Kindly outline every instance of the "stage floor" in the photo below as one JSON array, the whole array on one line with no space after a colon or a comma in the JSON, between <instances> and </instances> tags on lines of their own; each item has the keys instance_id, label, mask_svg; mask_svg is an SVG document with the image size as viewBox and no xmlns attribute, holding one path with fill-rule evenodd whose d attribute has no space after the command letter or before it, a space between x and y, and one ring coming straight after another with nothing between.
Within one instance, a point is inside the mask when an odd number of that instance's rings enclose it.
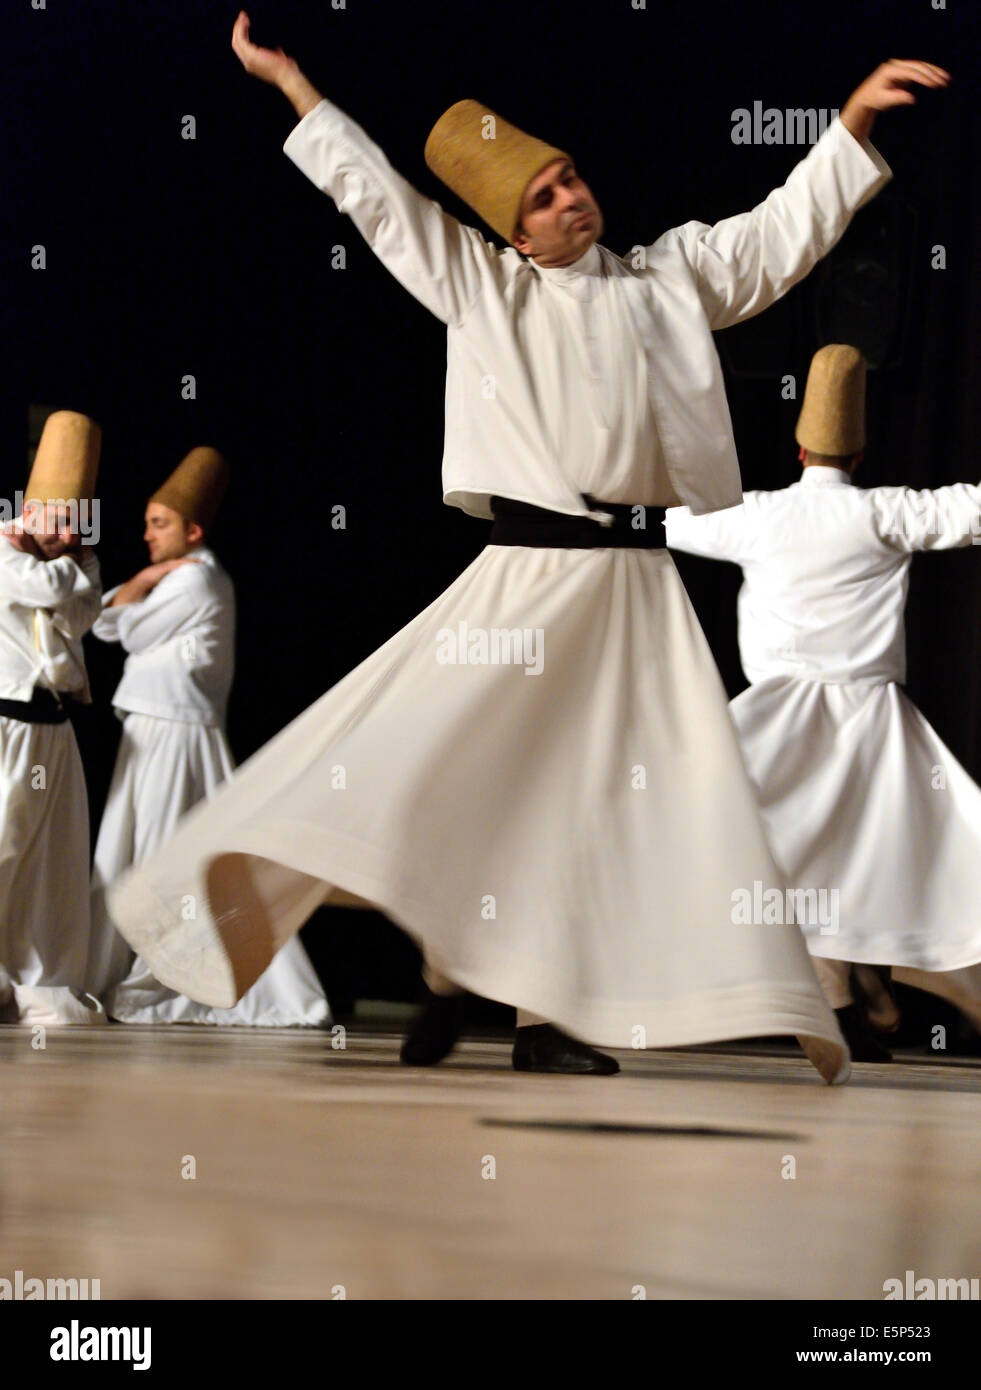
<instances>
[{"instance_id":1,"label":"stage floor","mask_svg":"<svg viewBox=\"0 0 981 1390\"><path fill-rule=\"evenodd\" d=\"M535 1077L512 1073L505 1038L464 1042L448 1061L432 1071L400 1068L396 1031L347 1031L345 1050L334 1049L330 1031L112 1027L48 1030L45 1050L32 1049L30 1030L0 1027L0 1277L99 1278L103 1298L591 1299L880 1298L887 1278L981 1276L981 1064L906 1055L890 1066L857 1065L847 1086L827 1089L801 1055L766 1047L619 1054L624 1073L614 1078Z\"/></svg>"}]
</instances>

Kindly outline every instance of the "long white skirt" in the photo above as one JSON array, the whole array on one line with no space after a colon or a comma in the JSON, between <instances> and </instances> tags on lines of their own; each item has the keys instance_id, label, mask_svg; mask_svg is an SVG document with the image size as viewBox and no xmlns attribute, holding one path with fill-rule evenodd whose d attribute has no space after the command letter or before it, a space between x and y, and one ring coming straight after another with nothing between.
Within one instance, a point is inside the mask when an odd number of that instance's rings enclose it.
<instances>
[{"instance_id":1,"label":"long white skirt","mask_svg":"<svg viewBox=\"0 0 981 1390\"><path fill-rule=\"evenodd\" d=\"M773 851L791 886L837 890L837 932L828 932L812 924L803 928L814 955L869 964L889 964L933 972L957 970L981 961L981 792L898 685L839 684L776 678L751 686L730 705L750 774L756 786Z\"/></svg>"},{"instance_id":2,"label":"long white skirt","mask_svg":"<svg viewBox=\"0 0 981 1390\"><path fill-rule=\"evenodd\" d=\"M131 865L145 860L172 834L182 815L211 795L235 773L225 734L220 729L133 713L126 713L112 782L97 841L93 879L93 950L90 962L89 991L104 999L109 1016L126 1023L193 1023L286 1026L323 1024L330 1016L324 992L299 939L292 940L233 1009L213 1009L165 988L116 931L105 908L105 886Z\"/></svg>"},{"instance_id":3,"label":"long white skirt","mask_svg":"<svg viewBox=\"0 0 981 1390\"><path fill-rule=\"evenodd\" d=\"M84 989L90 930L88 879L89 834L86 783L72 724L35 724L0 716L0 997L14 987Z\"/></svg>"},{"instance_id":4,"label":"long white skirt","mask_svg":"<svg viewBox=\"0 0 981 1390\"><path fill-rule=\"evenodd\" d=\"M679 1045L758 1034L790 1034L823 1041L824 1075L848 1063L836 1021L821 995L799 927L733 923L733 893L778 881L713 660L667 551L563 550L489 546L437 600L255 755L211 801L184 820L173 839L110 891L111 910L122 932L171 986L222 1007L234 1001L322 900L343 890L381 908L420 943L430 963L464 987L541 1015L595 1044L622 1047ZM529 632L522 663L492 662L491 629ZM195 921L183 921L180 904L189 893L202 905ZM450 662L456 644L470 659Z\"/></svg>"}]
</instances>

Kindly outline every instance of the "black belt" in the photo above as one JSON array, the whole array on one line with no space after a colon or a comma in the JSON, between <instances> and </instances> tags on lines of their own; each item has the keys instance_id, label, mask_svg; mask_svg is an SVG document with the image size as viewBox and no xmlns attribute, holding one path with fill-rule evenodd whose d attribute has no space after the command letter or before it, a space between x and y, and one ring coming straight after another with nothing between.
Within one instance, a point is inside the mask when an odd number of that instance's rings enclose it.
<instances>
[{"instance_id":1,"label":"black belt","mask_svg":"<svg viewBox=\"0 0 981 1390\"><path fill-rule=\"evenodd\" d=\"M37 724L59 724L68 721L71 695L65 692L54 693L44 687L35 687L31 699L27 701L0 699L0 716L16 719L25 722Z\"/></svg>"},{"instance_id":2,"label":"black belt","mask_svg":"<svg viewBox=\"0 0 981 1390\"><path fill-rule=\"evenodd\" d=\"M494 495L490 500L494 519L488 544L556 548L609 548L666 549L665 511L663 507L603 502L586 493L581 496L590 509L609 513L614 519L610 526L590 518L563 514Z\"/></svg>"}]
</instances>

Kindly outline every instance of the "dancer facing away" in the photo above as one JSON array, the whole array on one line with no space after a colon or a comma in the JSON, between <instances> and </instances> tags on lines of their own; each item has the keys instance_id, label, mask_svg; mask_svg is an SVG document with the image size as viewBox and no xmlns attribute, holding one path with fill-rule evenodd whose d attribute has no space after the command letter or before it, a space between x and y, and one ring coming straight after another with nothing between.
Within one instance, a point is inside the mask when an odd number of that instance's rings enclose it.
<instances>
[{"instance_id":1,"label":"dancer facing away","mask_svg":"<svg viewBox=\"0 0 981 1390\"><path fill-rule=\"evenodd\" d=\"M405 1061L435 1062L452 1046L459 1023L447 993L464 988L518 1007L517 1069L609 1073L617 1064L586 1044L657 1047L760 1034L794 1034L827 1081L847 1076L848 1052L818 985L799 928L734 924L731 903L738 885L779 882L712 659L663 539L663 506L687 502L700 512L737 504L742 493L713 331L759 312L808 272L889 175L867 138L875 112L912 101L909 85L945 86L946 75L924 63L886 63L866 81L785 184L755 210L712 227L691 222L646 247L641 267L601 247L601 211L566 152L526 135L475 101L458 102L436 124L425 147L428 163L510 245L502 251L406 183L359 126L316 91L287 55L253 45L242 13L232 43L247 71L282 88L301 118L285 151L348 216L394 276L448 326L444 500L494 522L489 545L444 594L258 753L210 804L188 816L171 843L109 891L116 924L164 982L203 1001L230 1005L320 903L356 898L379 907L421 944L433 993L407 1039ZM182 921L180 903L189 892L206 910Z\"/></svg>"},{"instance_id":2,"label":"dancer facing away","mask_svg":"<svg viewBox=\"0 0 981 1390\"><path fill-rule=\"evenodd\" d=\"M748 687L730 706L776 859L793 885L835 896L834 922L813 920L803 927L818 974L856 1060L889 1061L890 1053L868 1029L854 987L872 998L874 1019L894 1028L899 1022L874 973L861 966L893 966L893 977L954 1002L981 1029L981 791L901 689L906 675L904 613L913 553L981 544L981 485L964 483L923 491L891 486L862 489L851 483L865 448L865 362L857 347L832 343L813 357L796 435L804 470L799 480L783 490L748 492L741 506L704 516L673 508L666 519L669 546L740 565L745 576L739 599L739 645Z\"/></svg>"}]
</instances>

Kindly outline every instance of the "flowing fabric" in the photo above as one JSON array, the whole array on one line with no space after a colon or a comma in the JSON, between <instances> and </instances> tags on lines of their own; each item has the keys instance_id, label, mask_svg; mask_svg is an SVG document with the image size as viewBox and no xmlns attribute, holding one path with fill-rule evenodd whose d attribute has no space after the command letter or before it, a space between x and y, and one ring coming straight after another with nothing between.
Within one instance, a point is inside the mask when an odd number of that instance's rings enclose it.
<instances>
[{"instance_id":1,"label":"flowing fabric","mask_svg":"<svg viewBox=\"0 0 981 1390\"><path fill-rule=\"evenodd\" d=\"M732 702L731 709L749 771L756 786L774 855L790 883L805 888L820 885L837 893L837 930L832 934L805 924L809 948L816 955L871 964L890 964L928 971L957 970L981 961L981 791L897 684L853 684L774 677L752 685Z\"/></svg>"},{"instance_id":2,"label":"flowing fabric","mask_svg":"<svg viewBox=\"0 0 981 1390\"><path fill-rule=\"evenodd\" d=\"M328 1020L329 1012L323 990L299 939L292 940L233 1009L212 1009L165 988L115 930L105 911L105 886L126 868L147 858L172 834L180 818L196 804L212 795L233 775L234 767L223 731L206 725L131 713L125 719L114 775L97 843L93 881L95 931L89 989L104 999L109 1016L126 1023L196 1023L265 1026L319 1025Z\"/></svg>"},{"instance_id":3,"label":"flowing fabric","mask_svg":"<svg viewBox=\"0 0 981 1390\"><path fill-rule=\"evenodd\" d=\"M109 890L110 910L124 935L168 985L218 1007L231 1006L319 904L342 892L377 905L414 937L437 967L462 986L541 1015L596 1044L624 1047L676 1045L758 1034L789 1033L820 1040L837 1073L847 1057L833 1015L824 1003L798 926L735 923L733 892L778 882L716 669L673 563L666 551L537 549L489 546L442 596L252 758L153 855ZM494 632L509 631L510 660L492 660ZM181 915L188 894L199 906L193 922Z\"/></svg>"}]
</instances>

